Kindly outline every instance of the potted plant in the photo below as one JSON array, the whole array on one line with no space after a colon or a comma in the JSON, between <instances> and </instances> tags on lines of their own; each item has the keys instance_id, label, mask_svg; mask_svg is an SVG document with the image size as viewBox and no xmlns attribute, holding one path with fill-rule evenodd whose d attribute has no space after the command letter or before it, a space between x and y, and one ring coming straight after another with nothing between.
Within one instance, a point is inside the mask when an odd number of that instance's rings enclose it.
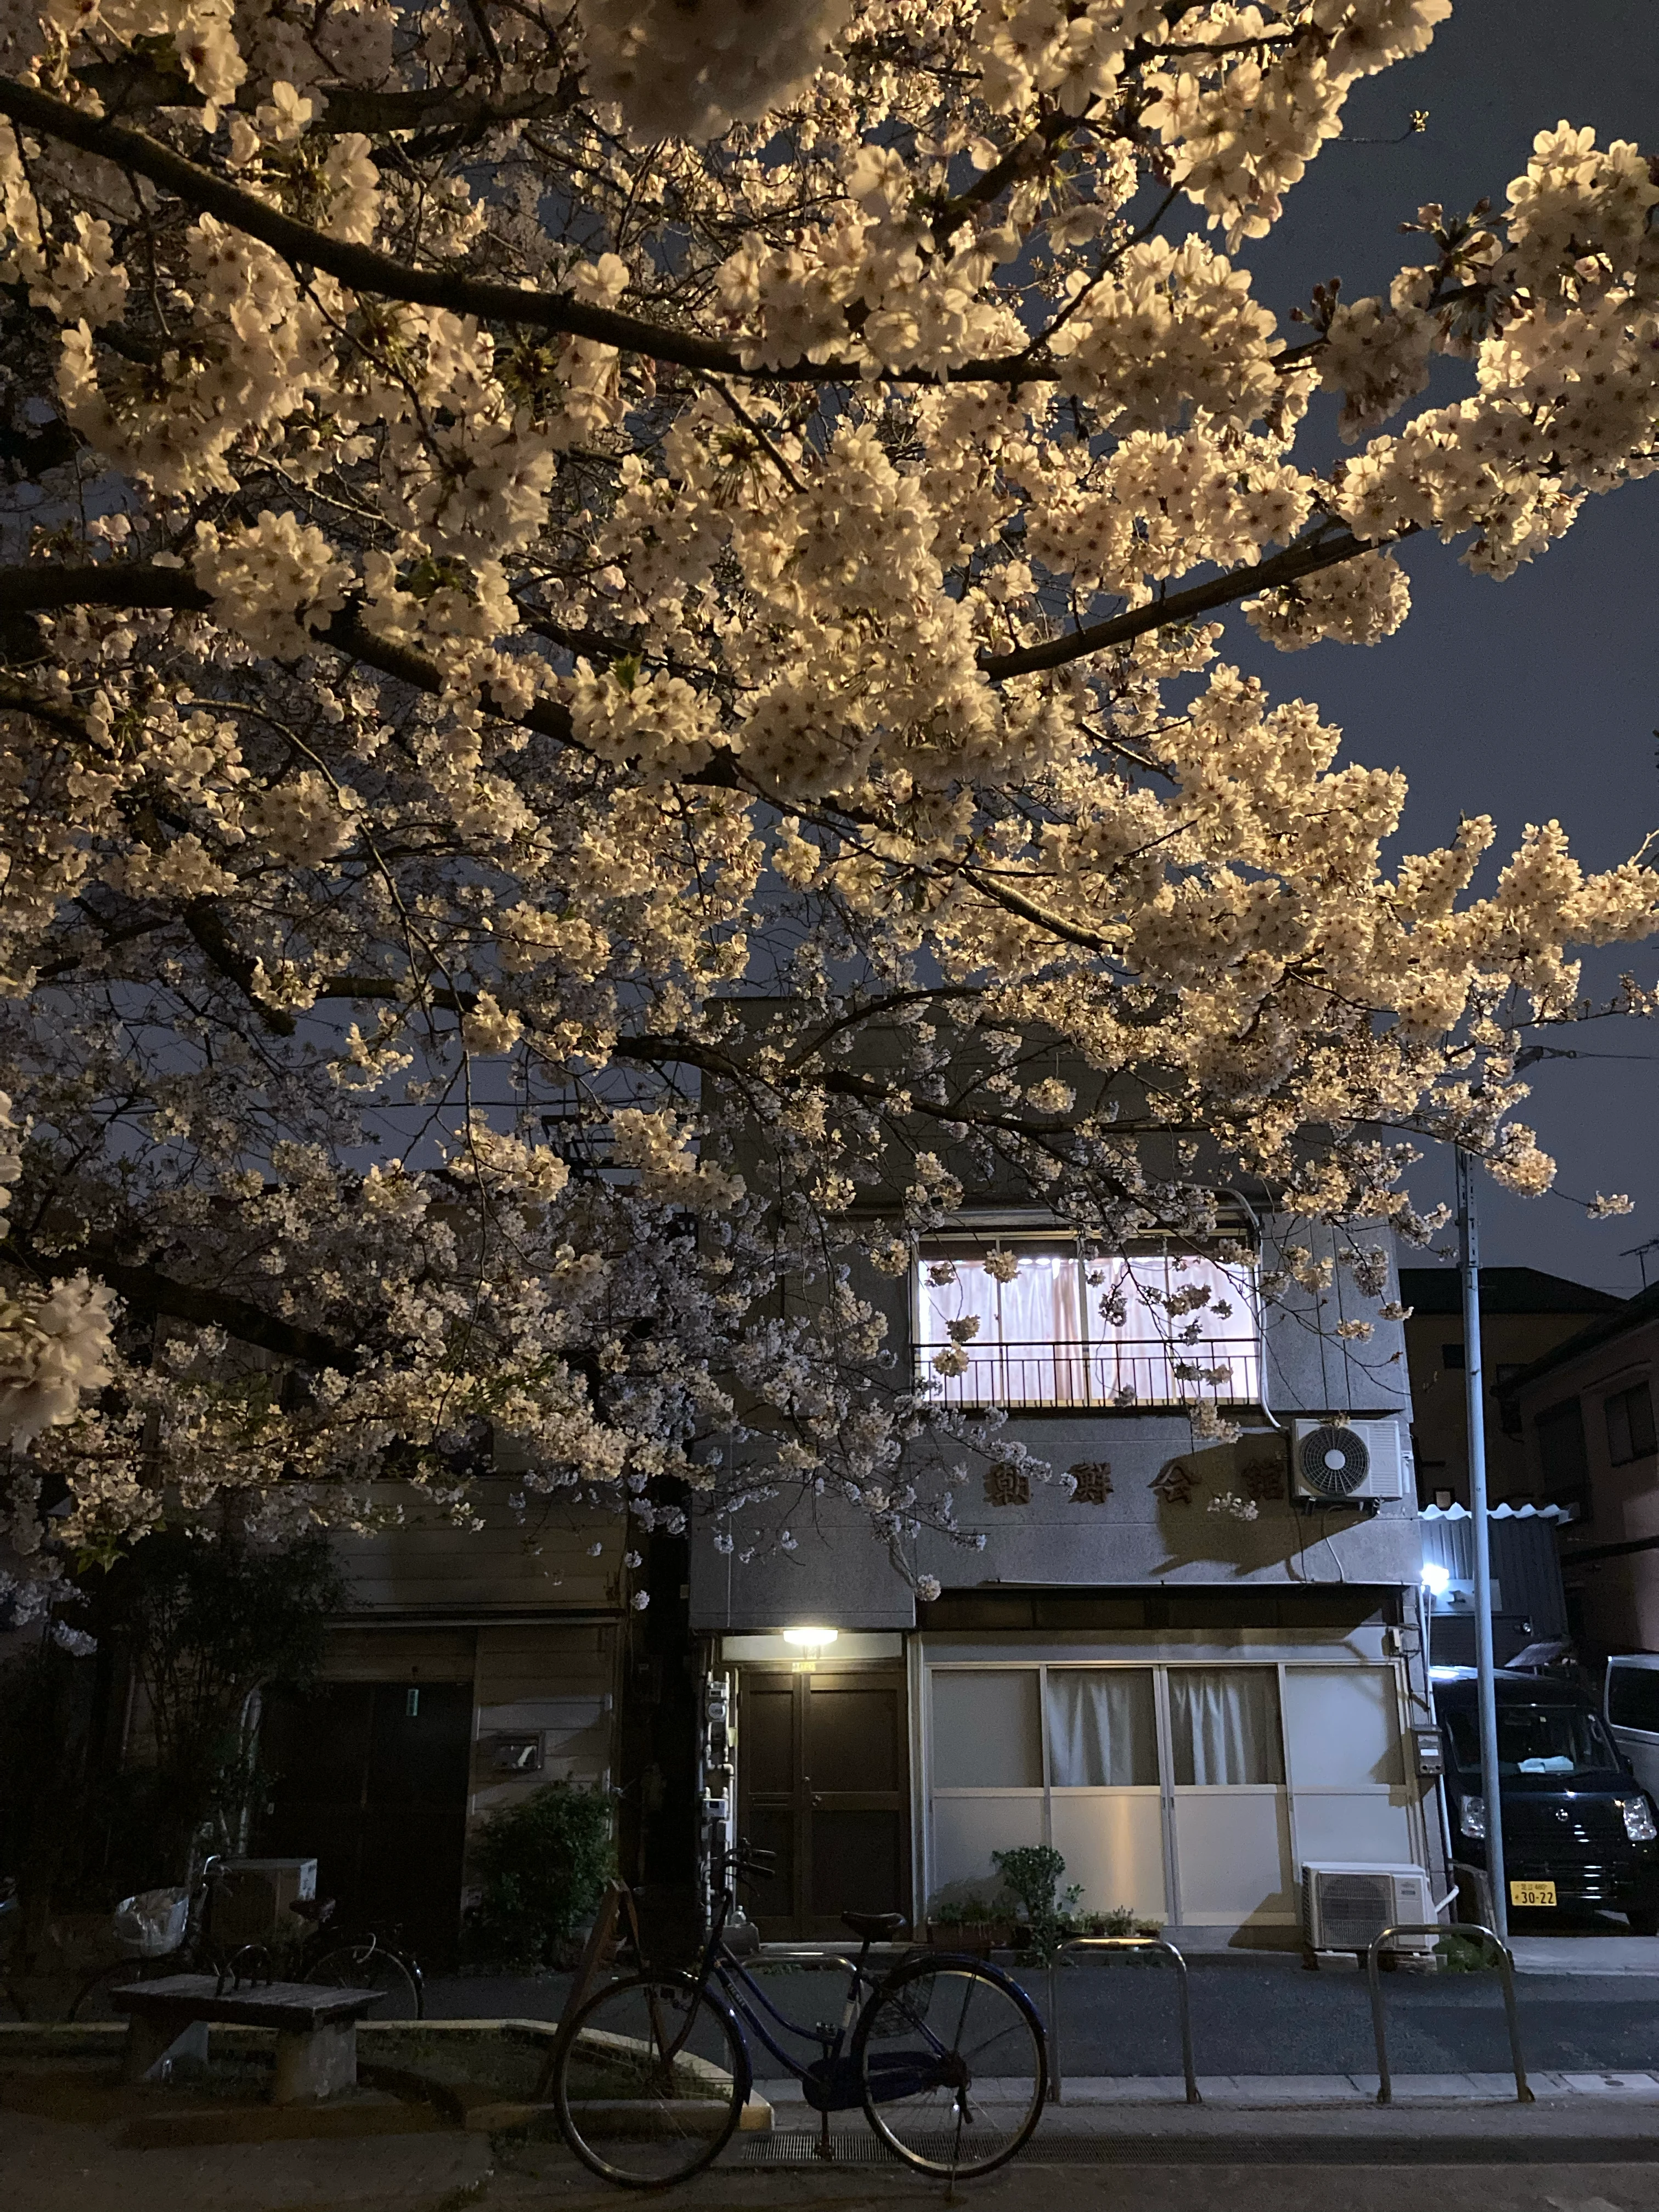
<instances>
[{"instance_id":1,"label":"potted plant","mask_svg":"<svg viewBox=\"0 0 1659 2212\"><path fill-rule=\"evenodd\" d=\"M926 1923L925 1941L932 1948L978 1956L988 1956L993 1950L1011 1948L1014 1939L1014 1925L1007 1914L998 1914L991 1903L977 1896L962 1899L941 1899Z\"/></svg>"}]
</instances>

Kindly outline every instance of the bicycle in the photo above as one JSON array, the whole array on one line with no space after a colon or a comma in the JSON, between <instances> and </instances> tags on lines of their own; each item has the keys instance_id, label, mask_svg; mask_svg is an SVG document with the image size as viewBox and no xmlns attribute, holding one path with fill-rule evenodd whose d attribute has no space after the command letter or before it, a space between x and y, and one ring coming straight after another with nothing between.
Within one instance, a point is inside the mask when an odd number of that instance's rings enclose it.
<instances>
[{"instance_id":1,"label":"bicycle","mask_svg":"<svg viewBox=\"0 0 1659 2212\"><path fill-rule=\"evenodd\" d=\"M708 2167L732 2138L754 2083L749 2033L803 2087L808 2104L820 2114L819 2157L833 2158L829 2115L860 2107L878 2139L914 2169L952 2180L988 2173L1016 2155L1035 2130L1046 2098L1048 2070L1045 2029L1030 1998L1008 1975L979 1958L912 1950L884 1972L869 1966L870 1944L896 1934L902 1915L847 1912L842 1917L862 1944L856 1959L843 1959L848 1983L839 2023L806 2026L789 2019L766 1995L725 1932L739 1883L772 1875L776 1855L740 1843L724 1858L722 1893L696 1972L640 1972L596 1991L561 2028L552 2084L556 2116L568 2146L594 2174L624 2187L666 2188ZM805 2063L781 2045L766 2021L819 2050Z\"/></svg>"},{"instance_id":2,"label":"bicycle","mask_svg":"<svg viewBox=\"0 0 1659 2212\"><path fill-rule=\"evenodd\" d=\"M97 2015L100 2002L114 1988L166 1975L205 1972L222 1980L271 1980L280 1966L283 1978L337 1987L380 1990L384 2000L374 2014L375 2021L423 2019L424 1981L418 1962L372 1931L349 1936L331 1925L334 1900L301 1899L290 1910L311 1925L306 1936L290 1943L216 1942L212 1932L215 1896L231 1872L216 1853L205 1860L195 1891L155 1891L125 1901L114 1916L117 1941L124 1945L125 1955L90 1976L73 1997L65 2017L71 2021Z\"/></svg>"}]
</instances>

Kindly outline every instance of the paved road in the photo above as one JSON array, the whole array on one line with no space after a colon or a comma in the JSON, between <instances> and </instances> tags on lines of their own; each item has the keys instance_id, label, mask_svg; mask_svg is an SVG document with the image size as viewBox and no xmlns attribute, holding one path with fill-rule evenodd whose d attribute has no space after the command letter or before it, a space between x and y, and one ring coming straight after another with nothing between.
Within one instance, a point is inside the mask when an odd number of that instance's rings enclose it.
<instances>
[{"instance_id":1,"label":"paved road","mask_svg":"<svg viewBox=\"0 0 1659 2212\"><path fill-rule=\"evenodd\" d=\"M1295 1954L1195 1954L1190 1966L1195 2057L1200 2072L1212 2075L1330 2075L1376 2069L1366 1980L1346 1963L1307 1973ZM1524 2052L1528 2066L1566 2071L1659 2067L1659 1975L1584 1973L1517 1977ZM1181 2054L1171 1970L1117 1961L1065 1971L1056 1977L1063 2065L1069 2075L1168 2075L1180 2072ZM1493 1973L1423 1976L1401 1972L1384 1978L1391 2063L1400 2073L1500 2072L1509 2063L1498 1979ZM568 1984L563 1977L533 1981L458 1978L433 1984L429 2009L434 2017L556 2017ZM769 1976L782 2008L799 2020L839 2016L839 1991L830 1975ZM1046 2017L1050 2010L1048 1978L1040 1972L1022 1976ZM757 2053L757 2073L778 2070Z\"/></svg>"}]
</instances>

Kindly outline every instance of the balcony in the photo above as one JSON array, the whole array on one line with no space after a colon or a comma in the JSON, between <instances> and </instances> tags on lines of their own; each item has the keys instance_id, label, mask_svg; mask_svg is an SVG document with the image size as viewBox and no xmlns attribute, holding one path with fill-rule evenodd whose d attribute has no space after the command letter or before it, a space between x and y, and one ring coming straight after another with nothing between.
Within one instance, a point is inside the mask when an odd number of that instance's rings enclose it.
<instances>
[{"instance_id":1,"label":"balcony","mask_svg":"<svg viewBox=\"0 0 1659 2212\"><path fill-rule=\"evenodd\" d=\"M1258 1339L1232 1335L1168 1346L1141 1342L1000 1342L915 1346L916 1384L934 1403L963 1407L1044 1407L1121 1413L1212 1403L1218 1407L1253 1407L1261 1403L1261 1356ZM959 1374L941 1373L932 1364L938 1352L958 1352L968 1364Z\"/></svg>"}]
</instances>

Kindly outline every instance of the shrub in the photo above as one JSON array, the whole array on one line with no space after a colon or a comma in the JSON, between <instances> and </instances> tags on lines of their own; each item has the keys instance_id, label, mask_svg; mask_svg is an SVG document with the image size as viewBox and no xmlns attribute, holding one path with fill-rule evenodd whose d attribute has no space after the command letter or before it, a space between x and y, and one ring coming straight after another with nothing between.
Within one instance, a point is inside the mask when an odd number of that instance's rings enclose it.
<instances>
[{"instance_id":1,"label":"shrub","mask_svg":"<svg viewBox=\"0 0 1659 2212\"><path fill-rule=\"evenodd\" d=\"M578 1926L594 1909L616 1869L609 1796L561 1782L540 1786L520 1802L490 1815L476 1840L472 1854L481 1893L469 1920L473 1948L488 1963L526 1971L545 1970L562 1964Z\"/></svg>"},{"instance_id":2,"label":"shrub","mask_svg":"<svg viewBox=\"0 0 1659 2212\"><path fill-rule=\"evenodd\" d=\"M1053 1960L1069 1930L1068 1914L1082 1893L1079 1884L1057 1897L1057 1885L1066 1869L1063 1856L1048 1844L1036 1844L992 1852L992 1860L1010 1893L1017 1899L1030 1932L1030 1952L1042 1961Z\"/></svg>"}]
</instances>

